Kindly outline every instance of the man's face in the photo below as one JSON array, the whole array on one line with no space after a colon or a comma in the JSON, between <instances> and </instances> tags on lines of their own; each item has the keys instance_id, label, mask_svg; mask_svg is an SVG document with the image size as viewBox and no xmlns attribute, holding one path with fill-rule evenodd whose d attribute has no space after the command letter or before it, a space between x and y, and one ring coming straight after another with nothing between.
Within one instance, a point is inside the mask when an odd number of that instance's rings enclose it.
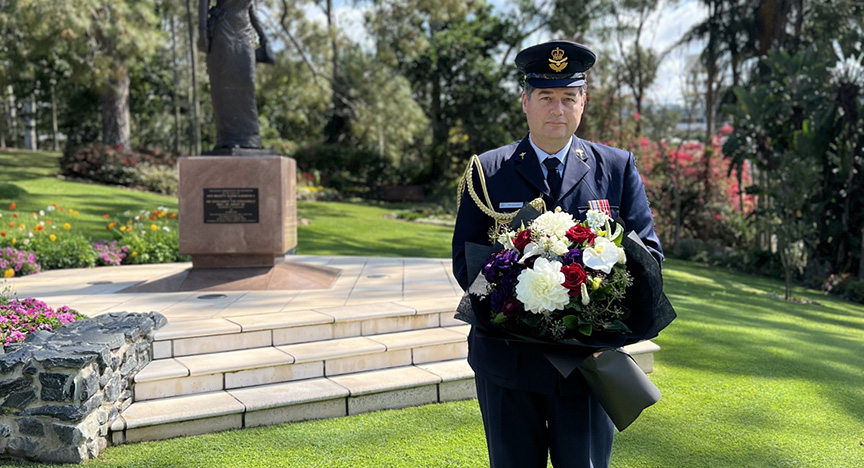
<instances>
[{"instance_id":1,"label":"man's face","mask_svg":"<svg viewBox=\"0 0 864 468\"><path fill-rule=\"evenodd\" d=\"M530 99L524 92L522 96L522 107L525 112L532 140L540 148L549 153L554 153L562 149L567 143L579 125L584 108L584 96L581 88L545 88L547 89L533 89Z\"/></svg>"}]
</instances>

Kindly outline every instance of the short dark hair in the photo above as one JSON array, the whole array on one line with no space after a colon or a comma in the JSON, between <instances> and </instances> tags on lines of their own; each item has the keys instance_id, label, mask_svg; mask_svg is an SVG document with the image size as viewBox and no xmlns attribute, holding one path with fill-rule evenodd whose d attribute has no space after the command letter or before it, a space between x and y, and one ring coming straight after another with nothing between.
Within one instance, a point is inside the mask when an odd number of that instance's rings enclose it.
<instances>
[{"instance_id":1,"label":"short dark hair","mask_svg":"<svg viewBox=\"0 0 864 468\"><path fill-rule=\"evenodd\" d=\"M523 83L523 91L526 95L529 100L532 93L536 88L532 87L529 83L528 85L527 81ZM587 85L587 81L586 83L583 87L578 87L582 96L583 96L586 91Z\"/></svg>"}]
</instances>

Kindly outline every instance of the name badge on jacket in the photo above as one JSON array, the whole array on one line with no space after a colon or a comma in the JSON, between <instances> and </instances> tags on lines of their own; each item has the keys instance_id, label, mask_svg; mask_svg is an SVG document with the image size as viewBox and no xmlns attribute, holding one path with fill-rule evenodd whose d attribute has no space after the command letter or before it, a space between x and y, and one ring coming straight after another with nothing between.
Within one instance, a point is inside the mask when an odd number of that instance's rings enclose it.
<instances>
[{"instance_id":1,"label":"name badge on jacket","mask_svg":"<svg viewBox=\"0 0 864 468\"><path fill-rule=\"evenodd\" d=\"M499 209L517 209L523 207L524 203L522 202L502 202L500 203L499 204Z\"/></svg>"}]
</instances>

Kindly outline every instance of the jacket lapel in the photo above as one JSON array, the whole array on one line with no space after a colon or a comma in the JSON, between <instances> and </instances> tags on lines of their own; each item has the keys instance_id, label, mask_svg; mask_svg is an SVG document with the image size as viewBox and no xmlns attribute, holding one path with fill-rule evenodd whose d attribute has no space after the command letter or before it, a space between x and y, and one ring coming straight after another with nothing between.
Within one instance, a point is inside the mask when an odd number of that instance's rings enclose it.
<instances>
[{"instance_id":1,"label":"jacket lapel","mask_svg":"<svg viewBox=\"0 0 864 468\"><path fill-rule=\"evenodd\" d=\"M536 154L529 141L529 136L525 136L521 141L512 157L515 162L516 171L531 185L540 192L549 197L550 192L543 174Z\"/></svg>"},{"instance_id":2,"label":"jacket lapel","mask_svg":"<svg viewBox=\"0 0 864 468\"><path fill-rule=\"evenodd\" d=\"M587 173L591 170L590 161L588 150L579 138L574 136L567 158L565 166L559 199L565 197L575 186L579 184Z\"/></svg>"}]
</instances>

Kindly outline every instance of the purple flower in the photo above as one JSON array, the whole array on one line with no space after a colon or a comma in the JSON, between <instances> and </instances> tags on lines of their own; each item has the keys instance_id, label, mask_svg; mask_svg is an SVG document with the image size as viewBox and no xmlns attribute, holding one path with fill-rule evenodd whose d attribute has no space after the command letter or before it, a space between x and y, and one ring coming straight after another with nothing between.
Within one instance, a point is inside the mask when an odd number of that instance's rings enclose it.
<instances>
[{"instance_id":1,"label":"purple flower","mask_svg":"<svg viewBox=\"0 0 864 468\"><path fill-rule=\"evenodd\" d=\"M566 253L563 258L563 265L569 265L575 263L583 266L582 258L583 254L581 250L577 248L574 248Z\"/></svg>"},{"instance_id":2,"label":"purple flower","mask_svg":"<svg viewBox=\"0 0 864 468\"><path fill-rule=\"evenodd\" d=\"M496 287L493 291L490 296L490 304L493 311L501 311L503 306L505 302L510 296L513 289L505 288L503 284Z\"/></svg>"},{"instance_id":3,"label":"purple flower","mask_svg":"<svg viewBox=\"0 0 864 468\"><path fill-rule=\"evenodd\" d=\"M511 270L504 274L503 278L501 280L501 286L505 288L510 291L514 290L517 282L519 274L525 269L521 267L519 267Z\"/></svg>"},{"instance_id":4,"label":"purple flower","mask_svg":"<svg viewBox=\"0 0 864 468\"><path fill-rule=\"evenodd\" d=\"M497 282L499 274L505 273L515 265L519 256L519 252L505 249L491 256L487 261L483 269L483 274L487 281L491 283Z\"/></svg>"},{"instance_id":5,"label":"purple flower","mask_svg":"<svg viewBox=\"0 0 864 468\"><path fill-rule=\"evenodd\" d=\"M31 297L21 300L13 299L7 304L0 305L0 343L7 344L25 340L26 334L39 330L53 330L65 324L77 321L76 313L65 306L60 308L55 312L44 302Z\"/></svg>"}]
</instances>

